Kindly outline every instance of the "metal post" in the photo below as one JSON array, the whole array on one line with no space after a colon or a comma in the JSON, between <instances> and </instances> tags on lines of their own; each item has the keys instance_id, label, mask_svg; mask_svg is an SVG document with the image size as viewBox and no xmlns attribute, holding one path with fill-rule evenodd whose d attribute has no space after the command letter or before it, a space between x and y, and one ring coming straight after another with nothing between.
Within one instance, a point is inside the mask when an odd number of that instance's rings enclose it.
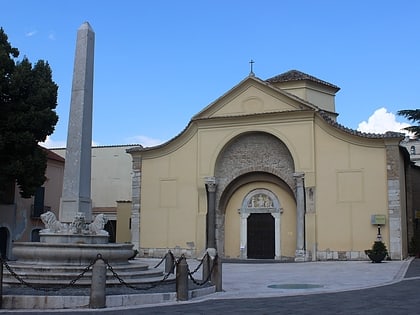
<instances>
[{"instance_id":1,"label":"metal post","mask_svg":"<svg viewBox=\"0 0 420 315\"><path fill-rule=\"evenodd\" d=\"M216 255L213 260L214 268L213 266L213 271L211 276L211 280L214 285L215 283L216 291L217 292L221 292L222 290L222 263L220 258L216 253Z\"/></svg>"},{"instance_id":2,"label":"metal post","mask_svg":"<svg viewBox=\"0 0 420 315\"><path fill-rule=\"evenodd\" d=\"M175 260L174 262L174 257L171 251L168 251L168 252L165 259L165 272L166 274L170 273L173 274L175 266L174 267Z\"/></svg>"},{"instance_id":3,"label":"metal post","mask_svg":"<svg viewBox=\"0 0 420 315\"><path fill-rule=\"evenodd\" d=\"M90 297L90 302L89 304L90 308L106 308L106 295L105 291L106 287L106 266L103 260L99 254L97 259L93 266L92 273L92 279Z\"/></svg>"},{"instance_id":4,"label":"metal post","mask_svg":"<svg viewBox=\"0 0 420 315\"><path fill-rule=\"evenodd\" d=\"M188 267L185 256L181 256L177 265L176 274L176 286L177 300L180 301L187 301L188 299Z\"/></svg>"}]
</instances>

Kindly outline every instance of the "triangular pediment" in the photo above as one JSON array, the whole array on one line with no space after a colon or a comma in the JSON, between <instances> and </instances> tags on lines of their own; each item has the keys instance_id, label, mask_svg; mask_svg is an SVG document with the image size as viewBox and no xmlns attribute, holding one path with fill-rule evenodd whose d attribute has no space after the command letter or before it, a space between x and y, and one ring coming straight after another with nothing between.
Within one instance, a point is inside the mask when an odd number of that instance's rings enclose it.
<instances>
[{"instance_id":1,"label":"triangular pediment","mask_svg":"<svg viewBox=\"0 0 420 315\"><path fill-rule=\"evenodd\" d=\"M315 105L309 103L304 100L297 97L255 77L250 76L245 79L199 113L192 119L248 115L275 112L317 109Z\"/></svg>"}]
</instances>

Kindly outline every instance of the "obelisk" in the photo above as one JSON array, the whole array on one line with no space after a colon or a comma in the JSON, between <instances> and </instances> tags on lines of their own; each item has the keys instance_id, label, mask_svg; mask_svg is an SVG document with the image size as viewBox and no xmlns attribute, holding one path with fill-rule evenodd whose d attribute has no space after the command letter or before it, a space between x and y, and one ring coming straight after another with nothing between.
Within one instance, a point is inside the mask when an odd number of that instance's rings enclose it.
<instances>
[{"instance_id":1,"label":"obelisk","mask_svg":"<svg viewBox=\"0 0 420 315\"><path fill-rule=\"evenodd\" d=\"M95 34L88 22L84 22L78 29L74 64L71 99L64 173L63 186L63 190L60 207L59 218L61 222L72 222L78 212L82 212L85 217L86 222L91 222L92 218L91 191L91 155L92 133L93 89L94 59L94 46Z\"/></svg>"}]
</instances>

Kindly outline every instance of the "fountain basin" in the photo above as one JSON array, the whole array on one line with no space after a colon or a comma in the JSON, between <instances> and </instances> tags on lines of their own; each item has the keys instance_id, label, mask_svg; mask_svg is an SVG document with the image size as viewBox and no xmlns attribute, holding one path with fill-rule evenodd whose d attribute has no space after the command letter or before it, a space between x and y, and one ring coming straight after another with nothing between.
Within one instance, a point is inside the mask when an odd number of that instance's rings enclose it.
<instances>
[{"instance_id":1,"label":"fountain basin","mask_svg":"<svg viewBox=\"0 0 420 315\"><path fill-rule=\"evenodd\" d=\"M40 232L40 243L50 243L73 244L107 244L108 242L109 236L107 235L85 234L87 235L80 234L58 233L50 233Z\"/></svg>"},{"instance_id":2,"label":"fountain basin","mask_svg":"<svg viewBox=\"0 0 420 315\"><path fill-rule=\"evenodd\" d=\"M14 257L20 262L24 262L34 264L61 265L86 265L94 261L99 254L111 264L128 264L128 259L132 257L134 253L133 248L133 244L122 244L118 243L100 244L63 243L24 242L15 242L12 249Z\"/></svg>"}]
</instances>

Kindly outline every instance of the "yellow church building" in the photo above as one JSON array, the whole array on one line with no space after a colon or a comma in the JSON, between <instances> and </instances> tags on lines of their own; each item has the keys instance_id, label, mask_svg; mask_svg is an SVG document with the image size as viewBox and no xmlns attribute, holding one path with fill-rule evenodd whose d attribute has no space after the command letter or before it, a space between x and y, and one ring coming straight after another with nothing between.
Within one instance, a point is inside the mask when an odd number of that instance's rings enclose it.
<instances>
[{"instance_id":1,"label":"yellow church building","mask_svg":"<svg viewBox=\"0 0 420 315\"><path fill-rule=\"evenodd\" d=\"M226 93L194 116L184 130L170 141L155 147L138 146L127 150L133 158L131 226L132 241L142 257L162 257L168 250L191 257L198 257L208 248L216 248L220 256L227 259L272 259L288 261L299 261L341 259L353 260L366 259L365 252L377 238L378 229L392 259L404 259L408 253L408 226L413 214L407 208L406 174L407 170L407 151L398 144L405 138L402 133L367 134L343 127L336 122L335 97L339 87L299 71L293 70L266 80L259 79L252 73Z\"/></svg>"}]
</instances>

